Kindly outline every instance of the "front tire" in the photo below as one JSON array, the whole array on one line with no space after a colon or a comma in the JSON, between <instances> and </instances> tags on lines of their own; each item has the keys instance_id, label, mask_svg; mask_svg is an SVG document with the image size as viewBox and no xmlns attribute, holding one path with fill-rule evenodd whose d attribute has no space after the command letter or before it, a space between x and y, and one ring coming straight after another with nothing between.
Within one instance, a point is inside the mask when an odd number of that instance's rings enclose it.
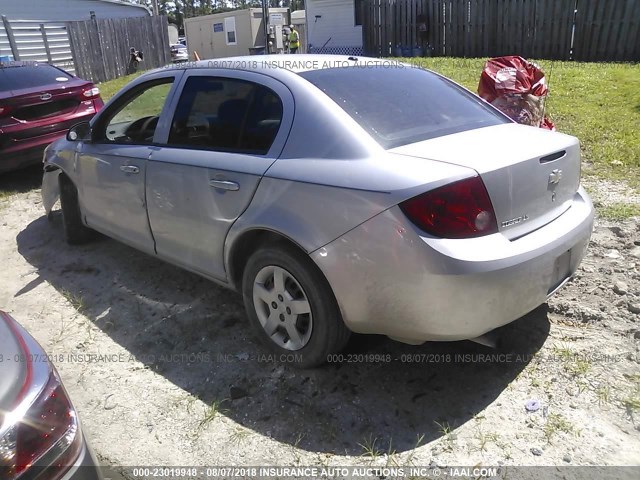
<instances>
[{"instance_id":1,"label":"front tire","mask_svg":"<svg viewBox=\"0 0 640 480\"><path fill-rule=\"evenodd\" d=\"M258 337L266 346L277 354L279 359L301 368L310 368L326 363L328 355L339 352L349 340L350 332L343 322L336 300L328 283L318 268L307 256L302 253L280 245L274 245L259 249L249 259L243 273L242 289L245 307L251 324Z\"/></svg>"},{"instance_id":2,"label":"front tire","mask_svg":"<svg viewBox=\"0 0 640 480\"><path fill-rule=\"evenodd\" d=\"M62 173L59 176L60 199L62 214L65 240L71 245L76 245L86 243L95 238L97 232L85 226L82 222L82 216L78 201L78 193L76 187L66 174Z\"/></svg>"}]
</instances>

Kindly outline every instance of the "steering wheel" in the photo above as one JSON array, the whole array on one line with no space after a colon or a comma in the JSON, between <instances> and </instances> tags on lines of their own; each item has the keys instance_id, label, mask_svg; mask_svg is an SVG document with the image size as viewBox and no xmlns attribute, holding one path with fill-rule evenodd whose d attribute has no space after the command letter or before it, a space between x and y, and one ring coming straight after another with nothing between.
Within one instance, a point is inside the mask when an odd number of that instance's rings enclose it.
<instances>
[{"instance_id":1,"label":"steering wheel","mask_svg":"<svg viewBox=\"0 0 640 480\"><path fill-rule=\"evenodd\" d=\"M152 140L159 117L157 116L151 116L147 117L144 117L133 122L128 126L124 133L126 136L134 140L143 140L148 141Z\"/></svg>"}]
</instances>

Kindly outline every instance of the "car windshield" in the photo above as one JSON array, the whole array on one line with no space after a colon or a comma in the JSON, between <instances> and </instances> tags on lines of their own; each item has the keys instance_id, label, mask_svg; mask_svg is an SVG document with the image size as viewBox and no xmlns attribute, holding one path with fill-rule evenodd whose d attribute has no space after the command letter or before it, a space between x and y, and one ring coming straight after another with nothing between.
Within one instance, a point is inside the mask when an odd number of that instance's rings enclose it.
<instances>
[{"instance_id":1,"label":"car windshield","mask_svg":"<svg viewBox=\"0 0 640 480\"><path fill-rule=\"evenodd\" d=\"M69 81L72 77L64 71L46 64L41 64L37 65L12 66L4 67L0 67L0 91L10 91L45 86L55 86Z\"/></svg>"},{"instance_id":2,"label":"car windshield","mask_svg":"<svg viewBox=\"0 0 640 480\"><path fill-rule=\"evenodd\" d=\"M299 74L320 89L332 99L363 127L376 141L386 149L459 132L509 122L506 118L489 107L479 98L450 81L431 72L415 67L397 65L371 66L364 67L334 68L307 71Z\"/></svg>"}]
</instances>

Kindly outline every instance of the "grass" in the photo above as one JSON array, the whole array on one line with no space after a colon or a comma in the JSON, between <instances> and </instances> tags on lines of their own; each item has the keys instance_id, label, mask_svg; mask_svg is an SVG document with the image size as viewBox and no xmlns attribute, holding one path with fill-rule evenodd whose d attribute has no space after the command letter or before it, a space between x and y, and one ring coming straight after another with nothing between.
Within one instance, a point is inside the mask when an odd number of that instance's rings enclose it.
<instances>
[{"instance_id":1,"label":"grass","mask_svg":"<svg viewBox=\"0 0 640 480\"><path fill-rule=\"evenodd\" d=\"M591 364L586 358L582 358L568 346L564 345L559 346L555 345L552 350L554 355L560 359L564 370L573 377L584 376L591 370Z\"/></svg>"},{"instance_id":2,"label":"grass","mask_svg":"<svg viewBox=\"0 0 640 480\"><path fill-rule=\"evenodd\" d=\"M455 449L457 437L457 435L453 432L454 428L448 422L444 421L441 423L434 421L434 423L438 426L438 430L442 437L443 441L444 450L451 452Z\"/></svg>"},{"instance_id":3,"label":"grass","mask_svg":"<svg viewBox=\"0 0 640 480\"><path fill-rule=\"evenodd\" d=\"M222 404L228 401L228 399L224 399L220 400L214 400L205 410L203 417L199 423L197 428L202 429L209 425L218 415L223 415L228 412L228 409L222 407Z\"/></svg>"},{"instance_id":4,"label":"grass","mask_svg":"<svg viewBox=\"0 0 640 480\"><path fill-rule=\"evenodd\" d=\"M67 301L78 313L83 314L86 309L86 305L82 296L74 293L68 290L63 290L60 292Z\"/></svg>"},{"instance_id":5,"label":"grass","mask_svg":"<svg viewBox=\"0 0 640 480\"><path fill-rule=\"evenodd\" d=\"M633 384L631 392L622 401L622 403L627 412L629 416L633 417L640 409L640 375L635 374L627 376L632 382Z\"/></svg>"},{"instance_id":6,"label":"grass","mask_svg":"<svg viewBox=\"0 0 640 480\"><path fill-rule=\"evenodd\" d=\"M574 135L580 139L582 146L583 160L592 164L591 173L601 177L627 180L634 188L640 188L640 143L638 139L637 126L640 122L640 65L628 63L594 63L539 60L535 61L545 72L550 89L546 104L546 113L556 125L558 131ZM441 58L405 59L440 73L476 92L485 59Z\"/></svg>"},{"instance_id":7,"label":"grass","mask_svg":"<svg viewBox=\"0 0 640 480\"><path fill-rule=\"evenodd\" d=\"M640 395L637 394L629 397L623 401L623 403L626 409L631 412L636 412L640 410Z\"/></svg>"},{"instance_id":8,"label":"grass","mask_svg":"<svg viewBox=\"0 0 640 480\"><path fill-rule=\"evenodd\" d=\"M599 214L602 218L615 221L624 220L636 216L640 216L640 205L634 204L615 203L610 205L597 205Z\"/></svg>"},{"instance_id":9,"label":"grass","mask_svg":"<svg viewBox=\"0 0 640 480\"><path fill-rule=\"evenodd\" d=\"M237 427L230 435L230 442L237 447L241 446L251 435L251 431L245 428L241 427Z\"/></svg>"},{"instance_id":10,"label":"grass","mask_svg":"<svg viewBox=\"0 0 640 480\"><path fill-rule=\"evenodd\" d=\"M478 443L478 451L482 453L486 451L490 443L496 444L499 438L497 433L492 432L488 433L484 433L480 428L474 436Z\"/></svg>"},{"instance_id":11,"label":"grass","mask_svg":"<svg viewBox=\"0 0 640 480\"><path fill-rule=\"evenodd\" d=\"M364 439L362 443L357 444L362 448L363 454L362 452L361 456L366 457L373 459L377 458L384 453L377 445L378 440L377 437L372 437L374 436L370 435Z\"/></svg>"},{"instance_id":12,"label":"grass","mask_svg":"<svg viewBox=\"0 0 640 480\"><path fill-rule=\"evenodd\" d=\"M101 96L105 103L112 97L121 89L131 81L139 76L145 72L137 72L137 73L125 76L112 80L98 84L100 90Z\"/></svg>"},{"instance_id":13,"label":"grass","mask_svg":"<svg viewBox=\"0 0 640 480\"><path fill-rule=\"evenodd\" d=\"M548 443L551 443L551 439L559 432L563 432L569 434L577 433L574 427L566 418L559 414L550 414L548 417L543 430L544 435Z\"/></svg>"},{"instance_id":14,"label":"grass","mask_svg":"<svg viewBox=\"0 0 640 480\"><path fill-rule=\"evenodd\" d=\"M597 387L595 391L599 406L601 406L609 404L611 397L611 390L609 385L604 384Z\"/></svg>"}]
</instances>

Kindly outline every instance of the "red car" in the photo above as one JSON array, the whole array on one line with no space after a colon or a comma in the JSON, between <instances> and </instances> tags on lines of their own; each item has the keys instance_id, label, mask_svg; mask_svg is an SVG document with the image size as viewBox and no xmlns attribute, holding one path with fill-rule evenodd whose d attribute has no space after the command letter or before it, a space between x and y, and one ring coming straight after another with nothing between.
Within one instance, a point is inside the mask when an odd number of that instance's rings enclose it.
<instances>
[{"instance_id":1,"label":"red car","mask_svg":"<svg viewBox=\"0 0 640 480\"><path fill-rule=\"evenodd\" d=\"M43 150L48 144L65 135L71 126L82 121L87 121L104 106L98 88L92 83L73 76L63 70L48 64L31 62L14 62L0 63L0 173L25 167L42 161Z\"/></svg>"}]
</instances>

